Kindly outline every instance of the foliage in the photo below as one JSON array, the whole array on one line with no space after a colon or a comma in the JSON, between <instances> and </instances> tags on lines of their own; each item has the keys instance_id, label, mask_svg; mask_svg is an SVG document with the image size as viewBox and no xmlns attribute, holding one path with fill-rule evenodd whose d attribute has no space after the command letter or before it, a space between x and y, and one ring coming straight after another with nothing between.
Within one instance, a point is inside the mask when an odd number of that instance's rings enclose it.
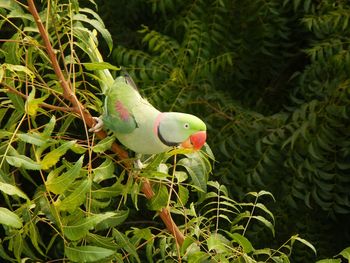
<instances>
[{"instance_id":1,"label":"foliage","mask_svg":"<svg viewBox=\"0 0 350 263\"><path fill-rule=\"evenodd\" d=\"M209 144L218 146L213 149L219 164L215 166L215 174L229 189L230 196L242 198L246 192L266 189L273 193L278 201L275 205L280 217L285 218L285 222L278 226L280 234L287 235L292 231L307 231L309 236L320 248L321 254L332 255L350 241L348 222L350 213L349 192L349 57L349 2L328 0L316 1L307 0L261 1L164 1L152 1L153 18L148 15L139 30L140 38L137 44L121 45L113 50L112 60L127 67L137 78L148 98L164 110L184 110L205 116L210 129ZM257 230L252 232L250 238L263 242L266 237ZM128 12L139 12L143 10L133 9ZM329 224L332 219L338 224Z\"/></svg>"},{"instance_id":2,"label":"foliage","mask_svg":"<svg viewBox=\"0 0 350 263\"><path fill-rule=\"evenodd\" d=\"M0 28L6 28L7 39L1 46L0 90L1 98L0 118L1 122L0 139L0 225L0 257L8 262L68 260L74 262L94 262L127 261L136 262L169 260L195 262L204 260L246 262L272 262L281 261L288 262L295 240L315 251L314 247L306 240L294 235L278 248L255 248L246 235L253 224L274 234L275 215L262 203L265 198L274 198L268 191L250 192L241 203L231 198L226 187L209 179L213 157L209 145L201 152L188 152L177 149L145 160L147 166L144 170L131 169L109 149L114 139L110 137L98 141L90 134L85 121L78 118L79 109L74 108L57 78L33 18L21 2L13 1L0 1ZM181 42L143 27L142 31L145 35L144 41L158 56L149 57L145 52L135 51L129 56L135 66L147 66L151 69L136 71L130 68L135 75L151 87L147 92L154 102L162 98L164 102L159 104L162 108L172 101L171 109L177 109L179 103L193 104L185 95L195 90L207 93L215 73L233 65L233 53L229 51L211 53L202 47L212 41L205 30L210 29L214 34L225 29L214 24L204 24L195 19L196 11L188 14L183 21L172 25L183 38ZM54 47L64 75L71 84L72 94L90 111L99 112L102 104L101 91L110 84L111 70L119 69L104 61L96 49L98 42L96 35L100 35L108 49L112 50L112 38L96 11L78 5L78 1L50 1L41 5L40 15ZM180 247L154 214L163 209L169 209L176 222L187 236L184 242ZM152 183L154 195L147 203L141 193L143 182L147 180ZM215 21L219 21L221 12L226 12L223 4L217 1ZM128 60L120 46L113 54L123 60ZM153 10L161 9L164 14L168 8L154 2ZM169 95L169 87L177 91L176 99ZM213 41L218 43L223 39L217 34ZM158 90L155 83L160 83L163 87Z\"/></svg>"}]
</instances>

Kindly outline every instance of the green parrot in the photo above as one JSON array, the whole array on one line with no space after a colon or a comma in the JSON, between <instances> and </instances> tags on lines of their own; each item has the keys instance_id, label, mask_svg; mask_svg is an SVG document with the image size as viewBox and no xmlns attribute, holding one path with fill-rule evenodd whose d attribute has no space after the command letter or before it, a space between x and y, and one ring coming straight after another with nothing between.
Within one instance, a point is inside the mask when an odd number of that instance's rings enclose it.
<instances>
[{"instance_id":1,"label":"green parrot","mask_svg":"<svg viewBox=\"0 0 350 263\"><path fill-rule=\"evenodd\" d=\"M103 127L112 131L118 140L125 146L137 154L155 154L165 152L173 147L180 146L184 148L190 148L198 151L204 144L206 140L206 125L202 120L195 116L188 114L176 112L161 112L154 107L145 99L140 94L135 84L132 79L127 73L123 73L123 75L116 78L112 86L105 91L105 99L102 116L95 118L97 124L90 130L95 132L99 130Z\"/></svg>"}]
</instances>

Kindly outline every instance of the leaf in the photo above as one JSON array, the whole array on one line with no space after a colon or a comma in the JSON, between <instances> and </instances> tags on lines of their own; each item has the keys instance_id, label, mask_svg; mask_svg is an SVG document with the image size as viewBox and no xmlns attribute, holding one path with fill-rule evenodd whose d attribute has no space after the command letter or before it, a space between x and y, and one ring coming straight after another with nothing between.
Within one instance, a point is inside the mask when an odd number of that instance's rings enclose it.
<instances>
[{"instance_id":1,"label":"leaf","mask_svg":"<svg viewBox=\"0 0 350 263\"><path fill-rule=\"evenodd\" d=\"M93 169L93 175L94 173L93 181L97 183L100 183L101 181L115 177L114 172L115 169L113 161L111 159L107 158L101 165Z\"/></svg>"},{"instance_id":2,"label":"leaf","mask_svg":"<svg viewBox=\"0 0 350 263\"><path fill-rule=\"evenodd\" d=\"M114 70L118 71L122 69L121 68L113 65L107 62L95 62L91 63L82 63L83 66L88 70L102 70L107 69Z\"/></svg>"},{"instance_id":3,"label":"leaf","mask_svg":"<svg viewBox=\"0 0 350 263\"><path fill-rule=\"evenodd\" d=\"M28 201L30 200L26 194L21 190L17 187L10 184L0 182L0 191L1 191L8 195L16 195L22 198L27 200Z\"/></svg>"},{"instance_id":4,"label":"leaf","mask_svg":"<svg viewBox=\"0 0 350 263\"><path fill-rule=\"evenodd\" d=\"M16 228L22 228L22 221L18 216L18 215L4 207L0 207L0 224L1 224Z\"/></svg>"},{"instance_id":5,"label":"leaf","mask_svg":"<svg viewBox=\"0 0 350 263\"><path fill-rule=\"evenodd\" d=\"M90 262L99 261L108 257L112 256L115 252L116 251L100 247L94 246L78 246L76 247L65 247L65 254L68 258L70 260L74 262Z\"/></svg>"},{"instance_id":6,"label":"leaf","mask_svg":"<svg viewBox=\"0 0 350 263\"><path fill-rule=\"evenodd\" d=\"M46 144L49 140L48 139L43 137L41 134L35 133L20 133L16 135L21 141L34 145L38 146L42 146Z\"/></svg>"},{"instance_id":7,"label":"leaf","mask_svg":"<svg viewBox=\"0 0 350 263\"><path fill-rule=\"evenodd\" d=\"M317 252L315 248L311 243L306 240L299 237L297 236L299 235L295 235L291 237L291 243L293 246L294 241L298 241L310 248L315 254L316 256Z\"/></svg>"},{"instance_id":8,"label":"leaf","mask_svg":"<svg viewBox=\"0 0 350 263\"><path fill-rule=\"evenodd\" d=\"M22 72L26 74L32 78L32 79L35 78L35 74L27 67L20 65L16 65L5 63L1 65L3 67L10 71L15 73L18 72Z\"/></svg>"},{"instance_id":9,"label":"leaf","mask_svg":"<svg viewBox=\"0 0 350 263\"><path fill-rule=\"evenodd\" d=\"M98 142L92 149L93 151L97 153L101 153L105 152L105 151L110 149L112 145L115 140L115 139L112 135L111 137L107 137Z\"/></svg>"},{"instance_id":10,"label":"leaf","mask_svg":"<svg viewBox=\"0 0 350 263\"><path fill-rule=\"evenodd\" d=\"M44 102L44 100L50 95L48 94L40 98L35 98L35 95L36 91L34 85L33 88L28 97L26 101L25 107L27 115L33 116L35 117L39 108L39 105Z\"/></svg>"},{"instance_id":11,"label":"leaf","mask_svg":"<svg viewBox=\"0 0 350 263\"><path fill-rule=\"evenodd\" d=\"M161 184L157 184L154 191L155 193L155 195L151 198L147 204L148 208L151 210L159 211L163 208L167 206L168 198L169 196L168 192L167 187Z\"/></svg>"},{"instance_id":12,"label":"leaf","mask_svg":"<svg viewBox=\"0 0 350 263\"><path fill-rule=\"evenodd\" d=\"M189 158L184 158L179 161L178 164L182 166L186 169L192 180L192 183L205 193L207 190L207 173L206 168L197 158L187 157Z\"/></svg>"},{"instance_id":13,"label":"leaf","mask_svg":"<svg viewBox=\"0 0 350 263\"><path fill-rule=\"evenodd\" d=\"M118 245L128 252L131 255L135 258L137 262L141 262L137 252L136 248L129 240L124 234L115 229L113 229L113 235Z\"/></svg>"},{"instance_id":14,"label":"leaf","mask_svg":"<svg viewBox=\"0 0 350 263\"><path fill-rule=\"evenodd\" d=\"M178 204L181 206L185 206L189 198L189 192L187 188L179 184L178 187Z\"/></svg>"},{"instance_id":15,"label":"leaf","mask_svg":"<svg viewBox=\"0 0 350 263\"><path fill-rule=\"evenodd\" d=\"M74 141L67 141L57 148L53 150L47 154L45 156L42 160L41 163L42 169L44 169L45 170L50 168L58 162L62 155L63 156L76 142L76 140L72 140Z\"/></svg>"},{"instance_id":16,"label":"leaf","mask_svg":"<svg viewBox=\"0 0 350 263\"><path fill-rule=\"evenodd\" d=\"M223 235L219 234L212 234L206 241L208 248L209 251L214 251L217 253L225 253L229 252L229 251L228 247L230 243Z\"/></svg>"},{"instance_id":17,"label":"leaf","mask_svg":"<svg viewBox=\"0 0 350 263\"><path fill-rule=\"evenodd\" d=\"M348 247L344 249L337 255L340 255L344 257L344 258L348 260L349 263L350 261L350 247Z\"/></svg>"},{"instance_id":18,"label":"leaf","mask_svg":"<svg viewBox=\"0 0 350 263\"><path fill-rule=\"evenodd\" d=\"M255 250L250 241L245 237L238 233L233 233L233 234L227 231L225 231L229 236L243 248L243 252L248 254L249 253Z\"/></svg>"},{"instance_id":19,"label":"leaf","mask_svg":"<svg viewBox=\"0 0 350 263\"><path fill-rule=\"evenodd\" d=\"M340 263L342 262L341 259L324 259L316 261L316 263Z\"/></svg>"},{"instance_id":20,"label":"leaf","mask_svg":"<svg viewBox=\"0 0 350 263\"><path fill-rule=\"evenodd\" d=\"M129 214L129 210L118 210L120 211L115 211L112 216L99 222L96 226L96 230L102 230L110 228L117 226L121 224L128 218Z\"/></svg>"},{"instance_id":21,"label":"leaf","mask_svg":"<svg viewBox=\"0 0 350 263\"><path fill-rule=\"evenodd\" d=\"M54 193L55 194L62 194L65 190L69 188L74 181L80 174L80 169L81 171L84 156L81 156L77 162L70 168L69 167L68 171L59 176L55 176L55 173L51 172L50 173L45 184L48 190Z\"/></svg>"},{"instance_id":22,"label":"leaf","mask_svg":"<svg viewBox=\"0 0 350 263\"><path fill-rule=\"evenodd\" d=\"M39 170L41 169L41 165L37 163L28 157L23 155L18 155L16 156L6 156L6 161L11 165L19 168L23 168L29 170Z\"/></svg>"},{"instance_id":23,"label":"leaf","mask_svg":"<svg viewBox=\"0 0 350 263\"><path fill-rule=\"evenodd\" d=\"M96 225L102 221L107 219L115 215L115 213L113 212L107 212L105 213L92 215L84 218L80 218L77 222L73 222L66 224L68 225L63 226L63 231L65 236L69 239L74 241L79 240L85 236L86 236L89 231L89 230L93 229Z\"/></svg>"},{"instance_id":24,"label":"leaf","mask_svg":"<svg viewBox=\"0 0 350 263\"><path fill-rule=\"evenodd\" d=\"M87 178L81 182L71 194L66 197L62 200L58 200L54 203L57 208L62 211L66 211L71 212L78 208L86 199L86 193L90 190L91 184L91 179Z\"/></svg>"},{"instance_id":25,"label":"leaf","mask_svg":"<svg viewBox=\"0 0 350 263\"><path fill-rule=\"evenodd\" d=\"M76 20L88 23L94 28L101 33L102 36L105 40L111 52L113 45L113 41L111 35L102 22L102 21L97 20L88 18L86 15L80 14L76 14L73 16L73 20Z\"/></svg>"},{"instance_id":26,"label":"leaf","mask_svg":"<svg viewBox=\"0 0 350 263\"><path fill-rule=\"evenodd\" d=\"M92 197L98 199L110 198L115 197L122 194L125 189L125 186L119 182L117 182L112 185L113 186L105 187L96 190L92 190Z\"/></svg>"},{"instance_id":27,"label":"leaf","mask_svg":"<svg viewBox=\"0 0 350 263\"><path fill-rule=\"evenodd\" d=\"M46 124L43 132L42 135L47 138L51 138L50 137L54 129L56 123L56 119L55 115L53 115L48 123Z\"/></svg>"},{"instance_id":28,"label":"leaf","mask_svg":"<svg viewBox=\"0 0 350 263\"><path fill-rule=\"evenodd\" d=\"M268 220L266 219L262 216L250 216L255 219L256 219L262 223L271 230L273 236L275 236L275 232L273 224Z\"/></svg>"}]
</instances>

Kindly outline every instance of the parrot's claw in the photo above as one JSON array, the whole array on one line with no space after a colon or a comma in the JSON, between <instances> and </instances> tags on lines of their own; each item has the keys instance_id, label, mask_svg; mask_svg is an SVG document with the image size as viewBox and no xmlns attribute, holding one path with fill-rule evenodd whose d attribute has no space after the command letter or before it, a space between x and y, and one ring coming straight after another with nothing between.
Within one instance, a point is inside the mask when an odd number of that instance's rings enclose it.
<instances>
[{"instance_id":1,"label":"parrot's claw","mask_svg":"<svg viewBox=\"0 0 350 263\"><path fill-rule=\"evenodd\" d=\"M95 121L96 122L94 126L88 130L90 131L88 132L97 132L101 131L104 124L103 125L103 121L101 117L101 116L99 117L92 117Z\"/></svg>"},{"instance_id":2,"label":"parrot's claw","mask_svg":"<svg viewBox=\"0 0 350 263\"><path fill-rule=\"evenodd\" d=\"M140 161L142 160L138 159L137 159L134 163L136 169L141 170L146 166Z\"/></svg>"},{"instance_id":3,"label":"parrot's claw","mask_svg":"<svg viewBox=\"0 0 350 263\"><path fill-rule=\"evenodd\" d=\"M136 160L134 162L134 167L139 170L141 170L145 167L147 166L145 165L141 162L142 154L138 154L138 152L135 157L136 157Z\"/></svg>"}]
</instances>

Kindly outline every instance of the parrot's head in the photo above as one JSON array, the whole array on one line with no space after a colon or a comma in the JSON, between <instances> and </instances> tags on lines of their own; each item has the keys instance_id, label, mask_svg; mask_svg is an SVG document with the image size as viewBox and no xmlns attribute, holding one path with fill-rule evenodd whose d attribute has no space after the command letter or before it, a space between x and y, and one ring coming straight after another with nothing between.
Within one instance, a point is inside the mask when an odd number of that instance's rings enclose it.
<instances>
[{"instance_id":1,"label":"parrot's head","mask_svg":"<svg viewBox=\"0 0 350 263\"><path fill-rule=\"evenodd\" d=\"M165 145L170 146L181 146L185 148L190 148L195 150L199 150L204 144L206 140L206 125L202 120L195 116L189 114L174 112L164 112L166 113L161 113L157 119L155 127L155 131L158 137Z\"/></svg>"}]
</instances>

